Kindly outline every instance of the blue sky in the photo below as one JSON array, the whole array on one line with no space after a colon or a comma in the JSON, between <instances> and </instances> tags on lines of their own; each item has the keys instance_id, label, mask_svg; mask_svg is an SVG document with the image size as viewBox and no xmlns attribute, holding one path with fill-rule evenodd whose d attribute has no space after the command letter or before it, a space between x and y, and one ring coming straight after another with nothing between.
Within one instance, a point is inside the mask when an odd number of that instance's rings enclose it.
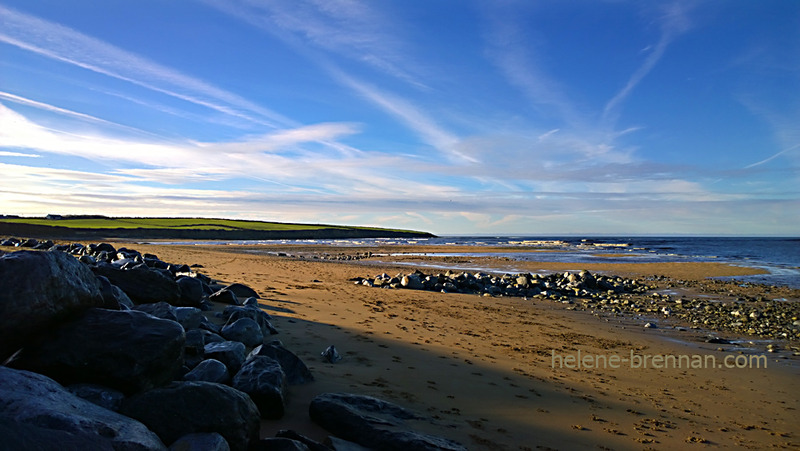
<instances>
[{"instance_id":1,"label":"blue sky","mask_svg":"<svg viewBox=\"0 0 800 451\"><path fill-rule=\"evenodd\" d=\"M791 0L626 1L620 0L465 1L243 0L174 1L0 0L0 213L29 215L86 213L125 216L200 216L411 228L443 234L685 234L799 235L800 229L800 2Z\"/></svg>"}]
</instances>

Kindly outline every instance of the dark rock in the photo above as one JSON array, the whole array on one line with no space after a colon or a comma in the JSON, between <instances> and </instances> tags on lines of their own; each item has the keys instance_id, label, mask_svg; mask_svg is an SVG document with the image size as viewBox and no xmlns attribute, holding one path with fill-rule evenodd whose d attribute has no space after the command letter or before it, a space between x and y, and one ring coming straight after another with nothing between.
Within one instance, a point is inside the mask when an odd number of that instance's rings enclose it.
<instances>
[{"instance_id":1,"label":"dark rock","mask_svg":"<svg viewBox=\"0 0 800 451\"><path fill-rule=\"evenodd\" d=\"M238 306L229 306L224 309L223 316L227 318L226 324L230 324L242 318L249 318L255 320L258 324L264 337L271 335L277 334L278 332L273 326L270 321L271 317L269 314L258 308Z\"/></svg>"},{"instance_id":2,"label":"dark rock","mask_svg":"<svg viewBox=\"0 0 800 451\"><path fill-rule=\"evenodd\" d=\"M13 366L47 375L64 384L85 383L95 383L115 388L128 394L162 385L172 380L182 364L185 338L183 328L176 322L159 319L140 311L117 311L95 308L87 311L79 318L56 329L38 344L26 347L17 359L12 362Z\"/></svg>"},{"instance_id":3,"label":"dark rock","mask_svg":"<svg viewBox=\"0 0 800 451\"><path fill-rule=\"evenodd\" d=\"M225 384L229 383L231 378L228 370L225 364L215 359L207 359L200 362L196 367L186 374L184 375L183 379L187 381L201 381Z\"/></svg>"},{"instance_id":4,"label":"dark rock","mask_svg":"<svg viewBox=\"0 0 800 451\"><path fill-rule=\"evenodd\" d=\"M126 270L120 269L110 265L99 264L91 268L96 274L107 277L111 283L122 289L135 304L166 302L173 305L180 302L180 290L174 279L157 270L152 270L144 266L139 266Z\"/></svg>"},{"instance_id":5,"label":"dark rock","mask_svg":"<svg viewBox=\"0 0 800 451\"><path fill-rule=\"evenodd\" d=\"M397 405L373 397L341 393L327 393L316 396L310 405L309 413L312 420L336 436L374 449L405 451L410 450L467 450L462 445L444 438L413 432L408 428L407 421L412 420L425 420L412 412Z\"/></svg>"},{"instance_id":6,"label":"dark rock","mask_svg":"<svg viewBox=\"0 0 800 451\"><path fill-rule=\"evenodd\" d=\"M88 245L88 249L90 253L94 254L98 254L104 252L112 254L116 254L116 249L111 244L107 243L93 243Z\"/></svg>"},{"instance_id":7,"label":"dark rock","mask_svg":"<svg viewBox=\"0 0 800 451\"><path fill-rule=\"evenodd\" d=\"M334 345L331 345L322 352L321 355L325 361L331 363L335 363L341 360L343 358L339 354Z\"/></svg>"},{"instance_id":8,"label":"dark rock","mask_svg":"<svg viewBox=\"0 0 800 451\"><path fill-rule=\"evenodd\" d=\"M236 374L243 365L246 356L244 343L234 341L226 341L218 343L214 342L210 343L206 340L207 344L203 347L206 358L211 358L219 360L226 365L231 374Z\"/></svg>"},{"instance_id":9,"label":"dark rock","mask_svg":"<svg viewBox=\"0 0 800 451\"><path fill-rule=\"evenodd\" d=\"M227 288L222 289L217 291L208 297L209 301L214 302L225 304L234 305L242 305L235 293Z\"/></svg>"},{"instance_id":10,"label":"dark rock","mask_svg":"<svg viewBox=\"0 0 800 451\"><path fill-rule=\"evenodd\" d=\"M178 321L174 307L166 302L157 302L153 303L147 303L135 305L132 309L144 312L157 318L178 322Z\"/></svg>"},{"instance_id":11,"label":"dark rock","mask_svg":"<svg viewBox=\"0 0 800 451\"><path fill-rule=\"evenodd\" d=\"M72 394L50 378L39 374L0 367L0 436L2 440L0 448L40 450L53 449L82 450L166 450L165 446L154 433L147 429L142 423L91 403Z\"/></svg>"},{"instance_id":12,"label":"dark rock","mask_svg":"<svg viewBox=\"0 0 800 451\"><path fill-rule=\"evenodd\" d=\"M75 384L65 387L69 392L83 399L101 407L117 412L126 396L120 391L104 386L93 384Z\"/></svg>"},{"instance_id":13,"label":"dark rock","mask_svg":"<svg viewBox=\"0 0 800 451\"><path fill-rule=\"evenodd\" d=\"M184 346L184 364L191 369L201 362L204 358L204 352L205 340L203 331L196 329L185 330L185 336L186 338Z\"/></svg>"},{"instance_id":14,"label":"dark rock","mask_svg":"<svg viewBox=\"0 0 800 451\"><path fill-rule=\"evenodd\" d=\"M169 447L169 451L230 451L230 447L224 437L218 433L194 433L183 436L176 441Z\"/></svg>"},{"instance_id":15,"label":"dark rock","mask_svg":"<svg viewBox=\"0 0 800 451\"><path fill-rule=\"evenodd\" d=\"M131 299L118 287L110 283L110 282L105 276L96 276L101 285L101 293L104 300L104 308L116 309L114 307L124 306L129 309L134 305Z\"/></svg>"},{"instance_id":16,"label":"dark rock","mask_svg":"<svg viewBox=\"0 0 800 451\"><path fill-rule=\"evenodd\" d=\"M297 385L312 382L314 378L309 369L300 358L280 344L275 343L260 345L254 349L248 357L249 358L256 356L266 356L278 361L287 377L287 383L290 385Z\"/></svg>"},{"instance_id":17,"label":"dark rock","mask_svg":"<svg viewBox=\"0 0 800 451\"><path fill-rule=\"evenodd\" d=\"M223 337L218 334L206 329L205 329L202 324L200 330L203 335L204 341L205 344L214 343L221 343L227 341Z\"/></svg>"},{"instance_id":18,"label":"dark rock","mask_svg":"<svg viewBox=\"0 0 800 451\"><path fill-rule=\"evenodd\" d=\"M222 384L207 382L174 382L168 386L147 391L134 396L125 401L121 410L123 414L140 421L146 425L166 443L173 443L186 434L216 432L224 437L233 451L245 451L251 441L258 440L260 421L259 409L248 396L240 391Z\"/></svg>"},{"instance_id":19,"label":"dark rock","mask_svg":"<svg viewBox=\"0 0 800 451\"><path fill-rule=\"evenodd\" d=\"M225 289L231 291L239 298L245 299L251 297L260 298L257 292L251 288L243 284L239 283L235 283L228 285Z\"/></svg>"},{"instance_id":20,"label":"dark rock","mask_svg":"<svg viewBox=\"0 0 800 451\"><path fill-rule=\"evenodd\" d=\"M310 451L330 451L330 448L322 444L296 432L292 430L280 430L276 435L276 437L287 438L295 441L300 442L307 446Z\"/></svg>"},{"instance_id":21,"label":"dark rock","mask_svg":"<svg viewBox=\"0 0 800 451\"><path fill-rule=\"evenodd\" d=\"M268 438L266 439L262 439L251 445L251 449L248 451L310 451L310 448L301 442L287 438Z\"/></svg>"},{"instance_id":22,"label":"dark rock","mask_svg":"<svg viewBox=\"0 0 800 451\"><path fill-rule=\"evenodd\" d=\"M732 344L732 342L726 339L716 337L712 337L708 339L707 338L706 343L719 344Z\"/></svg>"},{"instance_id":23,"label":"dark rock","mask_svg":"<svg viewBox=\"0 0 800 451\"><path fill-rule=\"evenodd\" d=\"M20 251L3 255L0 259L0 362L5 360L32 338L56 326L65 319L78 314L92 307L101 307L105 303L101 291L101 284L88 268L73 257L59 252Z\"/></svg>"},{"instance_id":24,"label":"dark rock","mask_svg":"<svg viewBox=\"0 0 800 451\"><path fill-rule=\"evenodd\" d=\"M365 447L353 442L341 439L337 437L333 436L328 436L325 442L328 447L333 451L373 451L373 449Z\"/></svg>"},{"instance_id":25,"label":"dark rock","mask_svg":"<svg viewBox=\"0 0 800 451\"><path fill-rule=\"evenodd\" d=\"M196 278L185 276L177 277L176 283L178 284L180 291L180 302L177 304L183 306L195 307L199 306L205 294L202 281Z\"/></svg>"},{"instance_id":26,"label":"dark rock","mask_svg":"<svg viewBox=\"0 0 800 451\"><path fill-rule=\"evenodd\" d=\"M282 417L285 411L286 377L279 363L272 358L261 356L255 356L247 361L233 378L232 386L237 389L249 395L259 408L262 418L273 419L278 419Z\"/></svg>"},{"instance_id":27,"label":"dark rock","mask_svg":"<svg viewBox=\"0 0 800 451\"><path fill-rule=\"evenodd\" d=\"M241 318L227 325L222 328L221 333L223 337L229 340L242 342L246 347L253 347L263 343L264 338L258 323L254 320L250 318Z\"/></svg>"},{"instance_id":28,"label":"dark rock","mask_svg":"<svg viewBox=\"0 0 800 451\"><path fill-rule=\"evenodd\" d=\"M244 301L243 305L247 307L258 307L258 298L254 297L249 297Z\"/></svg>"},{"instance_id":29,"label":"dark rock","mask_svg":"<svg viewBox=\"0 0 800 451\"><path fill-rule=\"evenodd\" d=\"M174 311L177 321L183 326L185 330L195 329L199 328L205 318L201 310L195 307L175 307Z\"/></svg>"},{"instance_id":30,"label":"dark rock","mask_svg":"<svg viewBox=\"0 0 800 451\"><path fill-rule=\"evenodd\" d=\"M29 248L33 248L39 244L38 240L33 238L29 238L22 241L17 245L20 247Z\"/></svg>"}]
</instances>

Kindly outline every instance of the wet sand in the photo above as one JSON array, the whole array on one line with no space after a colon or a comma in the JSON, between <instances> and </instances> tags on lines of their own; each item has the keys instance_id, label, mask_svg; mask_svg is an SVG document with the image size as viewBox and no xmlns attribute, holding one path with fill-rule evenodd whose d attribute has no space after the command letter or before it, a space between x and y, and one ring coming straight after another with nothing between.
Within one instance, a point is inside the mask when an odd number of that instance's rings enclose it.
<instances>
[{"instance_id":1,"label":"wet sand","mask_svg":"<svg viewBox=\"0 0 800 451\"><path fill-rule=\"evenodd\" d=\"M754 449L800 446L798 431L800 376L796 357L783 358L763 352L768 368L665 368L641 367L569 368L557 363L568 355L616 356L689 355L712 356L721 364L726 355L738 356L735 350L717 351L718 345L701 342L701 332L690 330L646 329L627 319L600 318L558 303L511 298L371 288L348 281L352 277L413 271L413 267L364 260L332 262L247 253L247 248L235 246L157 246L126 243L141 252L154 253L167 262L204 265L197 270L222 281L247 283L261 295L261 306L274 316L279 339L305 361L317 378L313 384L291 387L287 415L280 421L263 421L262 436L273 436L279 429L294 429L320 441L328 434L308 420L307 405L317 393L340 391L371 395L392 401L433 418L431 422L417 425L420 430L458 440L470 449L568 449L605 447L611 449L670 449L713 445ZM583 269L620 274L657 275L697 280L707 277L751 274L754 270L710 263L650 264L580 264L527 262L525 271ZM312 248L274 247L269 251L299 254L304 252L357 253L365 249ZM345 359L335 364L323 363L319 354L332 343Z\"/></svg>"}]
</instances>

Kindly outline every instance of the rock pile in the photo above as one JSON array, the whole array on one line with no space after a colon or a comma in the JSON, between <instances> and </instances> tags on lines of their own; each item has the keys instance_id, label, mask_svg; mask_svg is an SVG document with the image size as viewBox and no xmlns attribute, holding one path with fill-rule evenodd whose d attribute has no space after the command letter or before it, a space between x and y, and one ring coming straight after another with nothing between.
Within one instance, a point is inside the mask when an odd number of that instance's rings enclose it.
<instances>
[{"instance_id":1,"label":"rock pile","mask_svg":"<svg viewBox=\"0 0 800 451\"><path fill-rule=\"evenodd\" d=\"M536 274L505 274L500 276L483 273L453 272L449 270L445 273L427 275L419 271L408 274L399 274L393 277L385 273L372 278L359 278L351 279L356 283L373 287L402 288L456 293L479 294L489 296L512 296L545 298L555 300L566 300L572 297L596 297L626 293L644 293L651 287L641 284L636 280L613 276L593 275L587 271L558 273L546 275Z\"/></svg>"},{"instance_id":2,"label":"rock pile","mask_svg":"<svg viewBox=\"0 0 800 451\"><path fill-rule=\"evenodd\" d=\"M50 241L4 239L0 245L28 249L0 255L0 436L11 449L49 449L56 445L64 449L126 449L149 450L184 449L240 450L255 449L352 449L357 445L332 436L330 448L291 431L282 431L279 438L259 439L260 420L282 418L291 386L313 382L313 375L299 357L270 337L277 333L270 316L258 306L258 293L243 284L223 285L185 265L167 264L154 255L124 248L116 249L108 243L57 245ZM330 430L341 437L355 437L346 430ZM226 306L212 317L207 316L219 303Z\"/></svg>"},{"instance_id":3,"label":"rock pile","mask_svg":"<svg viewBox=\"0 0 800 451\"><path fill-rule=\"evenodd\" d=\"M417 272L392 276L384 273L373 277L352 279L356 284L384 288L401 288L453 293L476 294L486 296L513 296L554 301L569 304L571 309L579 309L606 315L627 315L641 317L644 323L655 318L673 320L695 327L716 331L726 331L781 340L800 340L800 303L766 299L762 296L725 301L713 298L682 298L656 292L660 288L657 282L665 283L671 288L676 281L658 278L636 279L592 274L588 271L557 273L547 275L531 274L519 274L491 275L483 273L453 272L430 274Z\"/></svg>"}]
</instances>

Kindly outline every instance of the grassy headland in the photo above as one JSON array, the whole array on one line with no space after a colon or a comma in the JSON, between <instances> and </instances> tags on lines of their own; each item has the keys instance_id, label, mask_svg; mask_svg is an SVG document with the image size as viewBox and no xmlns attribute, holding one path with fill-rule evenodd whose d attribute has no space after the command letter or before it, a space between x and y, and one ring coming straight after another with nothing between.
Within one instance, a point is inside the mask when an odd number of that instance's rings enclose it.
<instances>
[{"instance_id":1,"label":"grassy headland","mask_svg":"<svg viewBox=\"0 0 800 451\"><path fill-rule=\"evenodd\" d=\"M226 239L237 240L280 239L299 239L405 237L433 237L429 233L410 230L316 224L304 224L210 218L110 217L95 215L59 216L51 215L47 217L0 217L0 235L17 235L33 237L68 239L99 238L179 239Z\"/></svg>"}]
</instances>

